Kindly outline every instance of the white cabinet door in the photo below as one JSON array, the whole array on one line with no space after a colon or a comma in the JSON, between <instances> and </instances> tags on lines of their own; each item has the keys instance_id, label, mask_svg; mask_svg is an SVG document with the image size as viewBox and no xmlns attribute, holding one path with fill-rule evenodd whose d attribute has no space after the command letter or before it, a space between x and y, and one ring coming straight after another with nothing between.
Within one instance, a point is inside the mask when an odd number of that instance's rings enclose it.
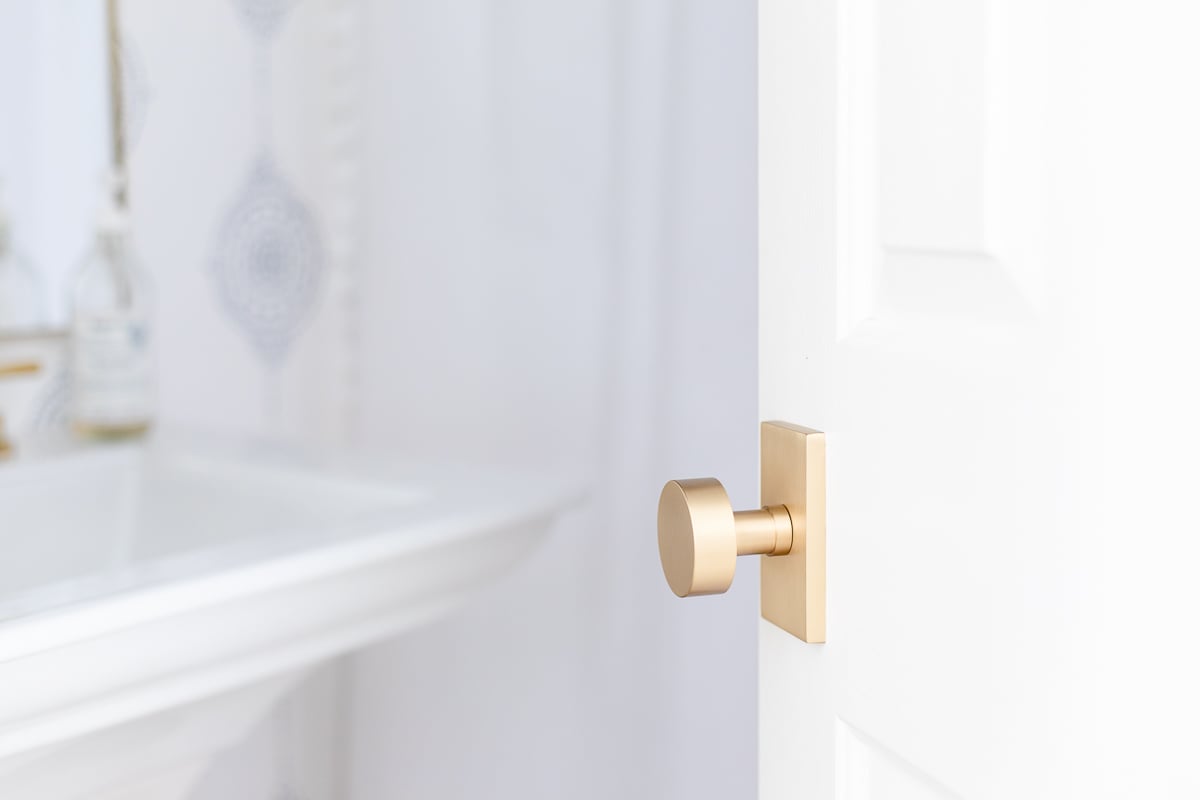
<instances>
[{"instance_id":1,"label":"white cabinet door","mask_svg":"<svg viewBox=\"0 0 1200 800\"><path fill-rule=\"evenodd\" d=\"M1200 430L1200 16L1197 3L1018 0L763 0L760 4L760 415L826 430L828 451L827 644L808 645L763 621L760 636L760 782L762 798L1200 798L1200 472L1195 461Z\"/></svg>"}]
</instances>

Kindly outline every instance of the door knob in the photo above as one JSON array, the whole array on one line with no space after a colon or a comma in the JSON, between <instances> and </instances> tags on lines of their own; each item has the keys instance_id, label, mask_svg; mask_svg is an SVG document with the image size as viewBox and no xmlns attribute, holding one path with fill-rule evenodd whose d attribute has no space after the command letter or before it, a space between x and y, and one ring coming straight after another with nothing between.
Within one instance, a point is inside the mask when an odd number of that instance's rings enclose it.
<instances>
[{"instance_id":1,"label":"door knob","mask_svg":"<svg viewBox=\"0 0 1200 800\"><path fill-rule=\"evenodd\" d=\"M764 422L761 427L761 509L735 512L722 484L714 478L672 480L663 487L658 506L658 540L662 567L670 589L679 597L724 593L731 585L738 555L761 554L761 616L808 643L825 642L825 434L785 422Z\"/></svg>"},{"instance_id":2,"label":"door knob","mask_svg":"<svg viewBox=\"0 0 1200 800\"><path fill-rule=\"evenodd\" d=\"M777 505L757 510L735 512L722 483L712 478L669 480L661 493L658 511L658 537L661 562L669 587L679 597L724 593L732 583L737 556L750 554L781 555L790 552L793 539L793 522L786 506Z\"/></svg>"}]
</instances>

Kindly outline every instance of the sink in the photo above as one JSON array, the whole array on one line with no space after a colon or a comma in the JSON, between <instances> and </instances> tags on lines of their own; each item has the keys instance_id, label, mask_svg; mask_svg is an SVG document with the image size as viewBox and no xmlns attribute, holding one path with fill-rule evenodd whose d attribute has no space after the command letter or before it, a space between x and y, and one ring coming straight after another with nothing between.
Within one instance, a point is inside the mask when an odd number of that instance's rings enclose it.
<instances>
[{"instance_id":1,"label":"sink","mask_svg":"<svg viewBox=\"0 0 1200 800\"><path fill-rule=\"evenodd\" d=\"M47 445L0 469L0 797L184 797L211 757L245 733L309 668L444 614L517 563L576 497L568 484L544 475L409 462L382 455L325 452L266 445L260 442L176 433L135 444L81 448Z\"/></svg>"}]
</instances>

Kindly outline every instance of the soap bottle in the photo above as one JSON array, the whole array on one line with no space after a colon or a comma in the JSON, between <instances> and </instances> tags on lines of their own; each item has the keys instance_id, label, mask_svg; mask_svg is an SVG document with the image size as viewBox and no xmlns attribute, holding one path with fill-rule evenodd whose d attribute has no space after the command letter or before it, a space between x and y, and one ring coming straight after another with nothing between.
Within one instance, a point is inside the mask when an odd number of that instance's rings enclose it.
<instances>
[{"instance_id":1,"label":"soap bottle","mask_svg":"<svg viewBox=\"0 0 1200 800\"><path fill-rule=\"evenodd\" d=\"M0 331L29 331L44 324L41 284L36 273L28 262L16 248L13 241L11 220L0 196Z\"/></svg>"},{"instance_id":2,"label":"soap bottle","mask_svg":"<svg viewBox=\"0 0 1200 800\"><path fill-rule=\"evenodd\" d=\"M153 413L153 368L149 334L150 294L148 283L132 252L128 213L118 204L119 185L114 178L102 201L93 244L75 273L70 290L70 416L73 429L81 435L100 438L121 438L139 435L150 429Z\"/></svg>"}]
</instances>

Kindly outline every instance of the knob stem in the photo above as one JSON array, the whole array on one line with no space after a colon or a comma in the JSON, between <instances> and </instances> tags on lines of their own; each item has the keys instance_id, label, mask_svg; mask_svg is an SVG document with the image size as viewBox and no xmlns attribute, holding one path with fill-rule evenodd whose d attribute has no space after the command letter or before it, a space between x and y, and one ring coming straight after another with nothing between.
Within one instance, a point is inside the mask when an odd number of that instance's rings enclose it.
<instances>
[{"instance_id":1,"label":"knob stem","mask_svg":"<svg viewBox=\"0 0 1200 800\"><path fill-rule=\"evenodd\" d=\"M733 513L737 545L737 555L785 555L791 551L793 533L791 516L785 506L777 505L756 510L738 511Z\"/></svg>"}]
</instances>

